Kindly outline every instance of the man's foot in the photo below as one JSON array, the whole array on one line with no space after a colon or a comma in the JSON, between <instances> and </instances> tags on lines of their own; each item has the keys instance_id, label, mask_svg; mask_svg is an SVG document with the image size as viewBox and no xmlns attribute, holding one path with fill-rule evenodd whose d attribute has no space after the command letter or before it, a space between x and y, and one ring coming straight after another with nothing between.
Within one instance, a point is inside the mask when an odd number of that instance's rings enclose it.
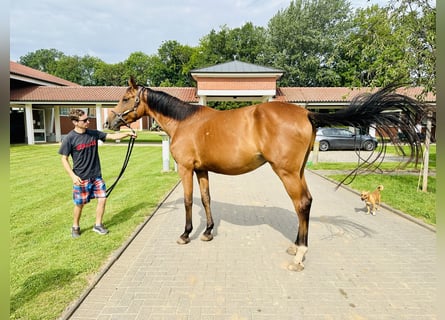
<instances>
[{"instance_id":1,"label":"man's foot","mask_svg":"<svg viewBox=\"0 0 445 320\"><path fill-rule=\"evenodd\" d=\"M77 238L80 237L81 231L80 232L80 227L72 227L72 229L71 234L73 238Z\"/></svg>"},{"instance_id":2,"label":"man's foot","mask_svg":"<svg viewBox=\"0 0 445 320\"><path fill-rule=\"evenodd\" d=\"M109 232L108 231L101 223L100 225L96 225L93 227L93 231L101 235L105 235Z\"/></svg>"}]
</instances>

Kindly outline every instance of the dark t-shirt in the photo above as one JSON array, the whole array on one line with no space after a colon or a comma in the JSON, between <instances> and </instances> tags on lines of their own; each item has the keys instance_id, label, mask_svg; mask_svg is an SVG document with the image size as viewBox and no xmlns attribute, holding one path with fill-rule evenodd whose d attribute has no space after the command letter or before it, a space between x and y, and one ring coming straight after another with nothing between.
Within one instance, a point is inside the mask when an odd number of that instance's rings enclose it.
<instances>
[{"instance_id":1,"label":"dark t-shirt","mask_svg":"<svg viewBox=\"0 0 445 320\"><path fill-rule=\"evenodd\" d=\"M59 150L59 154L72 157L73 161L73 170L75 174L84 180L101 176L101 169L98 151L98 140L106 141L105 140L107 134L101 131L87 129L85 133L81 134L73 130L69 132L63 140Z\"/></svg>"}]
</instances>

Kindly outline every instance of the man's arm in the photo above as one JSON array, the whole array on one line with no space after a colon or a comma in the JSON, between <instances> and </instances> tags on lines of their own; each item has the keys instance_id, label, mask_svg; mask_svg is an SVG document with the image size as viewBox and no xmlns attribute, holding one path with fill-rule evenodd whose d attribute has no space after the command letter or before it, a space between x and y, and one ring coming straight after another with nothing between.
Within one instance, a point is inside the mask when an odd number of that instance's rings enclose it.
<instances>
[{"instance_id":1,"label":"man's arm","mask_svg":"<svg viewBox=\"0 0 445 320\"><path fill-rule=\"evenodd\" d=\"M120 140L130 136L137 137L136 133L130 132L118 132L114 133L107 133L106 138L107 139L116 140Z\"/></svg>"},{"instance_id":2,"label":"man's arm","mask_svg":"<svg viewBox=\"0 0 445 320\"><path fill-rule=\"evenodd\" d=\"M68 174L72 180L74 185L80 185L81 181L80 177L77 176L72 169L67 155L62 155L61 161L65 170Z\"/></svg>"}]
</instances>

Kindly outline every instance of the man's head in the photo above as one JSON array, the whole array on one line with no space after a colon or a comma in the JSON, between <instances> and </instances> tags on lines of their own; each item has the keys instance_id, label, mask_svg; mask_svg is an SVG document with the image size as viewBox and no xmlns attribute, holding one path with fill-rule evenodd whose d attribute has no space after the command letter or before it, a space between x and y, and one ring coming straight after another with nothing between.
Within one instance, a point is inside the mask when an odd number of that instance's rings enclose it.
<instances>
[{"instance_id":1,"label":"man's head","mask_svg":"<svg viewBox=\"0 0 445 320\"><path fill-rule=\"evenodd\" d=\"M75 126L84 127L88 127L89 119L85 112L83 110L79 109L72 109L70 112L69 117Z\"/></svg>"}]
</instances>

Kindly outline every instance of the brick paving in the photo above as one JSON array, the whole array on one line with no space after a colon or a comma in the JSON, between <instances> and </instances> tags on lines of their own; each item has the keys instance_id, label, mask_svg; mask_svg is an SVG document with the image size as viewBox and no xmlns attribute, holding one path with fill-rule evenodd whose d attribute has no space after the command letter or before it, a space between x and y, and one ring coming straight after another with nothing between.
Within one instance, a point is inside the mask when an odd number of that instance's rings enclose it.
<instances>
[{"instance_id":1,"label":"brick paving","mask_svg":"<svg viewBox=\"0 0 445 320\"><path fill-rule=\"evenodd\" d=\"M314 198L309 229L309 250L306 255L305 268L302 272L287 271L287 266L292 258L285 251L296 238L298 220L284 188L269 166L265 166L251 173L239 176L209 175L215 224L214 241L202 242L199 238L205 227L205 214L200 202L199 191L195 184L192 243L182 246L176 244L176 240L183 231L184 217L182 186L177 187L118 259L109 269L69 318L75 320L99 319L104 320L200 319L252 319L439 319L436 315L437 276L436 269L436 233L382 208L376 216L366 215L364 205L356 194L342 188L335 190L334 184L311 172L307 172L307 181Z\"/></svg>"}]
</instances>

